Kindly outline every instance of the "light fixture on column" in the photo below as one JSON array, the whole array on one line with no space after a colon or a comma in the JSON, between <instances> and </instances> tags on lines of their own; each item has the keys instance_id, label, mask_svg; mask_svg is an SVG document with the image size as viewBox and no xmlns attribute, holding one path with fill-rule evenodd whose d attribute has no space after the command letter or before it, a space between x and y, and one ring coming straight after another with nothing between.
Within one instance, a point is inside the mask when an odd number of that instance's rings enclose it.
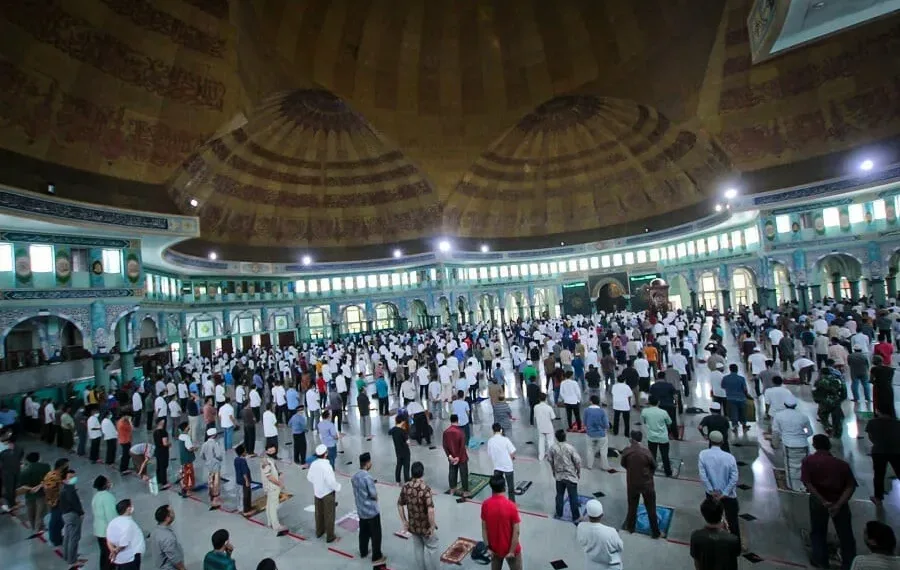
<instances>
[{"instance_id":1,"label":"light fixture on column","mask_svg":"<svg viewBox=\"0 0 900 570\"><path fill-rule=\"evenodd\" d=\"M874 167L874 163L871 159L867 159L863 161L862 161L859 168L863 171L867 172L872 170Z\"/></svg>"},{"instance_id":2,"label":"light fixture on column","mask_svg":"<svg viewBox=\"0 0 900 570\"><path fill-rule=\"evenodd\" d=\"M487 244L483 244L480 246L480 250L482 253L486 253L490 251L490 249L488 245Z\"/></svg>"},{"instance_id":3,"label":"light fixture on column","mask_svg":"<svg viewBox=\"0 0 900 570\"><path fill-rule=\"evenodd\" d=\"M196 208L199 204L198 200L194 198L192 198L189 203L191 207L195 207Z\"/></svg>"},{"instance_id":4,"label":"light fixture on column","mask_svg":"<svg viewBox=\"0 0 900 570\"><path fill-rule=\"evenodd\" d=\"M401 249L398 248L393 250L393 256L394 258L398 258L402 257L403 253Z\"/></svg>"},{"instance_id":5,"label":"light fixture on column","mask_svg":"<svg viewBox=\"0 0 900 570\"><path fill-rule=\"evenodd\" d=\"M715 206L715 210L716 212L720 212L723 210L723 206L720 204L716 204Z\"/></svg>"},{"instance_id":6,"label":"light fixture on column","mask_svg":"<svg viewBox=\"0 0 900 570\"><path fill-rule=\"evenodd\" d=\"M438 245L439 250L442 252L449 252L451 249L451 245L449 241L447 240L441 240Z\"/></svg>"},{"instance_id":7,"label":"light fixture on column","mask_svg":"<svg viewBox=\"0 0 900 570\"><path fill-rule=\"evenodd\" d=\"M738 191L737 189L732 187L725 190L724 195L727 200L732 200L738 196Z\"/></svg>"},{"instance_id":8,"label":"light fixture on column","mask_svg":"<svg viewBox=\"0 0 900 570\"><path fill-rule=\"evenodd\" d=\"M208 256L210 260L217 260L217 253L213 251L214 252L210 252Z\"/></svg>"},{"instance_id":9,"label":"light fixture on column","mask_svg":"<svg viewBox=\"0 0 900 570\"><path fill-rule=\"evenodd\" d=\"M311 256L307 255L304 255L301 260L303 265L307 266L311 264L312 260Z\"/></svg>"}]
</instances>

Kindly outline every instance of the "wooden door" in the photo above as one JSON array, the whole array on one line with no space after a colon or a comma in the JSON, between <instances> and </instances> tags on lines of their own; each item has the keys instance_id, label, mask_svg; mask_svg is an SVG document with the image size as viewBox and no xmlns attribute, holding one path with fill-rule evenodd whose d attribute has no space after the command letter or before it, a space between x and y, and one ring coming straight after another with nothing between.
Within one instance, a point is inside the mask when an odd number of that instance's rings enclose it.
<instances>
[{"instance_id":1,"label":"wooden door","mask_svg":"<svg viewBox=\"0 0 900 570\"><path fill-rule=\"evenodd\" d=\"M230 337L221 339L221 344L223 353L233 353L234 349L233 346L233 342Z\"/></svg>"},{"instance_id":2,"label":"wooden door","mask_svg":"<svg viewBox=\"0 0 900 570\"><path fill-rule=\"evenodd\" d=\"M204 341L200 341L199 346L200 344L200 353L202 357L211 358L213 350L212 341L208 340Z\"/></svg>"}]
</instances>

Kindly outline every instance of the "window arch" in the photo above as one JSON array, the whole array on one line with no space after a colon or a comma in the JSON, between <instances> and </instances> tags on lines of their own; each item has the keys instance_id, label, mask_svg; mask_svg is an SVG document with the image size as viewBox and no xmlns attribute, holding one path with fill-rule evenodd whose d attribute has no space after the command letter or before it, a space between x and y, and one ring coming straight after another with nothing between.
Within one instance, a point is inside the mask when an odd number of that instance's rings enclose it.
<instances>
[{"instance_id":1,"label":"window arch","mask_svg":"<svg viewBox=\"0 0 900 570\"><path fill-rule=\"evenodd\" d=\"M398 327L398 310L394 305L387 303L383 303L375 306L375 330L392 329Z\"/></svg>"},{"instance_id":2,"label":"window arch","mask_svg":"<svg viewBox=\"0 0 900 570\"><path fill-rule=\"evenodd\" d=\"M343 328L345 333L351 334L365 332L367 329L367 321L365 313L362 307L357 305L351 305L344 308L343 315Z\"/></svg>"},{"instance_id":3,"label":"window arch","mask_svg":"<svg viewBox=\"0 0 900 570\"><path fill-rule=\"evenodd\" d=\"M306 325L311 339L324 339L330 337L330 328L328 322L328 313L321 307L314 307L307 310L305 315Z\"/></svg>"},{"instance_id":4,"label":"window arch","mask_svg":"<svg viewBox=\"0 0 900 570\"><path fill-rule=\"evenodd\" d=\"M718 307L718 289L717 280L715 274L711 272L707 272L700 276L699 281L701 296L701 301L707 310Z\"/></svg>"},{"instance_id":5,"label":"window arch","mask_svg":"<svg viewBox=\"0 0 900 570\"><path fill-rule=\"evenodd\" d=\"M755 279L752 273L744 268L736 268L732 274L732 295L733 305L736 307L741 305L748 306L752 305L756 300Z\"/></svg>"}]
</instances>

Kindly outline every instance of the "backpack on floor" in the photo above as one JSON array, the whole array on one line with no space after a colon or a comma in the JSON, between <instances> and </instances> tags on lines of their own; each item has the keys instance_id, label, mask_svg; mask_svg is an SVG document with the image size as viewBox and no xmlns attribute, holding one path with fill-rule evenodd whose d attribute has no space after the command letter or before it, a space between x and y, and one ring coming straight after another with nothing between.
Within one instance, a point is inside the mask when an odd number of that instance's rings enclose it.
<instances>
[{"instance_id":1,"label":"backpack on floor","mask_svg":"<svg viewBox=\"0 0 900 570\"><path fill-rule=\"evenodd\" d=\"M487 565L491 563L492 558L486 544L482 541L479 541L472 550L471 557L476 563L483 565Z\"/></svg>"}]
</instances>

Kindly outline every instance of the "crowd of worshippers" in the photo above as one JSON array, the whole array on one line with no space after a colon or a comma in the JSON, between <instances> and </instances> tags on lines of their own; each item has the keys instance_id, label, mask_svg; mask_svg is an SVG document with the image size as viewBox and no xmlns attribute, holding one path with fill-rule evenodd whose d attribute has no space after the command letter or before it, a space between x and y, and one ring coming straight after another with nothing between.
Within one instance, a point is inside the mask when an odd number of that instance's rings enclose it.
<instances>
[{"instance_id":1,"label":"crowd of worshippers","mask_svg":"<svg viewBox=\"0 0 900 570\"><path fill-rule=\"evenodd\" d=\"M823 303L807 313L740 310L724 314L675 311L663 314L621 312L605 315L513 323L501 328L483 324L457 331L446 329L352 336L342 341L312 343L283 349L256 347L245 353L190 356L177 367L161 368L145 380L85 389L83 396L61 404L26 396L20 415L2 408L13 442L22 430L97 462L118 463L120 471L150 478L149 466L155 465L154 483L167 490L170 453L179 453L181 494L193 492L195 460L206 468L211 506L218 509L223 454L231 449L238 424L244 432L235 460L256 455L257 423L263 423L263 467L279 453L279 423L291 429L294 463L319 466L318 457L330 464L331 474L316 474L322 489L340 490L332 472L345 416L353 398L359 409L361 436L371 439L370 394L382 416L399 407L390 433L397 457L395 480L411 481L408 438L431 443L433 418L450 420L442 439L448 458L450 488L466 498L468 475L463 456L480 395L488 394L495 422L487 450L512 502L514 447L504 434L510 433L512 413L505 399L506 384L513 384L525 398L538 436L538 459L558 463L557 514L567 493L573 513L577 513L577 493L570 484L576 453L560 458L567 432L555 429L556 408L565 408L567 429L586 434L589 469L598 455L607 470L608 431L629 436L631 444L620 457L629 477L627 530L632 530L638 502L642 496L650 514L651 535L657 537L652 479L658 454L669 477L669 441L683 436L677 424L701 359L709 369L711 414L701 422L701 432L710 440L710 449L701 453L700 468L709 495L721 506L728 530L739 537L737 498L733 495L727 437L756 420L754 397L762 404L774 445L781 449L789 488L808 491L821 508L815 521L832 519L850 560L854 551L844 495L849 478L834 497L816 489L817 470L804 468L831 448L827 436L812 439L816 453L808 455L808 438L814 431L784 381L795 374L801 383L813 383L819 418L829 435L840 437L848 382L856 402L861 391L878 416L865 427L873 444L876 504L882 503L885 466L900 464L891 381L897 314L894 308L878 310L859 304ZM263 472L271 528L283 535L288 531L277 522L278 491L284 486L273 460ZM317 533L333 538L334 507L317 495ZM507 378L501 360L501 334L509 344L514 378ZM648 435L631 430L631 411L638 409ZM132 435L145 420L151 440L133 444ZM315 430L322 444L307 458L307 433ZM729 356L725 347L726 328L738 343L740 353ZM709 337L700 349L700 337L708 316L712 316ZM249 512L249 473L243 500L244 512ZM748 376L740 375L737 360L741 358ZM541 387L538 367L542 365L546 384ZM813 524L814 557L819 533ZM612 422L603 406L611 405Z\"/></svg>"}]
</instances>

